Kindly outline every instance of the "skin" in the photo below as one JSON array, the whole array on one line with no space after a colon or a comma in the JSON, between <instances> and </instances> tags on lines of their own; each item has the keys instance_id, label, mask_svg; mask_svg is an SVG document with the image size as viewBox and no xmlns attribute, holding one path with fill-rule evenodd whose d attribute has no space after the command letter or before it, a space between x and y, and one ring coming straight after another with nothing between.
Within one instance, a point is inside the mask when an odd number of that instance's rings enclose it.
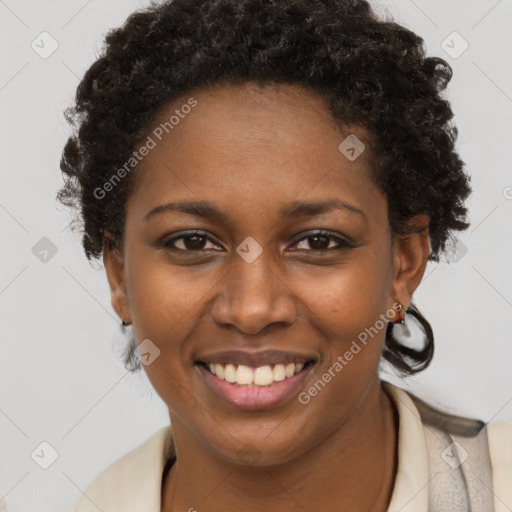
<instances>
[{"instance_id":1,"label":"skin","mask_svg":"<svg viewBox=\"0 0 512 512\"><path fill-rule=\"evenodd\" d=\"M370 176L372 139L362 127L339 127L321 96L297 85L223 85L196 91L168 105L155 120L156 127L192 96L198 103L137 166L135 186L127 204L125 236L121 252L104 248L104 259L114 310L126 321L132 323L138 343L148 337L162 352L145 370L153 386L168 407L178 457L163 485L162 511L194 510L213 512L237 509L248 511L386 511L390 501L397 464L397 413L377 377L384 341L384 328L307 404L300 403L295 396L277 407L255 411L237 410L221 401L208 390L194 362L197 355L212 350L276 348L313 354L317 361L300 390L308 390L349 348L353 340L398 301L406 308L424 273L430 249L427 217L419 216L410 221L424 230L407 236L392 236L388 222L386 198ZM211 202L227 216L222 220L169 211L143 221L145 215L158 205L187 200ZM339 198L362 211L362 215L344 208L288 219L279 214L282 207L296 201L320 201ZM366 150L352 163L337 148L350 132L366 144ZM319 228L353 241L355 248L339 247L335 239L325 239L319 250L305 235ZM214 241L178 240L175 250L158 244L187 229L205 231ZM256 260L249 264L236 253L236 247L249 235L264 249Z\"/></svg>"}]
</instances>

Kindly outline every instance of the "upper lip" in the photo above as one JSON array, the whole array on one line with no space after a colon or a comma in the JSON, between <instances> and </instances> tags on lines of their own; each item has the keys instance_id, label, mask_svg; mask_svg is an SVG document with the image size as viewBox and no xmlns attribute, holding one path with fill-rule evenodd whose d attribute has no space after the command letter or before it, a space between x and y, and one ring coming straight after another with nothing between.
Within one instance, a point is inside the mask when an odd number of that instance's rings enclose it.
<instances>
[{"instance_id":1,"label":"upper lip","mask_svg":"<svg viewBox=\"0 0 512 512\"><path fill-rule=\"evenodd\" d=\"M232 364L245 365L251 367L255 367L267 365L295 363L296 364L305 363L308 361L316 361L315 357L311 355L295 352L291 352L276 350L253 351L235 350L226 351L204 354L196 358L196 363L199 362L207 364Z\"/></svg>"}]
</instances>

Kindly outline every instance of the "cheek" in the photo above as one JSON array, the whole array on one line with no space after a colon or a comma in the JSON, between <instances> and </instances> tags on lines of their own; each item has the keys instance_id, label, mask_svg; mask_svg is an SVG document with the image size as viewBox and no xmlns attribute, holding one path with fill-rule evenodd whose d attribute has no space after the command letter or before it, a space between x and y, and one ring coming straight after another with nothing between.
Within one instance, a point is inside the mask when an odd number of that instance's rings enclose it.
<instances>
[{"instance_id":1,"label":"cheek","mask_svg":"<svg viewBox=\"0 0 512 512\"><path fill-rule=\"evenodd\" d=\"M187 383L194 369L191 364L188 340L190 334L197 330L209 307L208 295L222 276L211 269L195 270L185 267L180 268L173 266L165 261L165 255L146 252L141 249L127 265L127 288L130 301L130 309L134 331L138 344L149 339L156 347L155 351L159 356L150 364L143 367L154 389L169 406L180 404L185 407L198 407L194 398L187 390Z\"/></svg>"},{"instance_id":2,"label":"cheek","mask_svg":"<svg viewBox=\"0 0 512 512\"><path fill-rule=\"evenodd\" d=\"M311 312L313 318L318 318L333 338L346 339L348 335L357 335L362 330L374 324L381 314L386 311L391 281L388 265L384 258L376 256L366 249L353 255L346 263L335 268L323 268L309 274L301 279L301 295L307 298L307 305Z\"/></svg>"},{"instance_id":3,"label":"cheek","mask_svg":"<svg viewBox=\"0 0 512 512\"><path fill-rule=\"evenodd\" d=\"M336 270L322 268L323 276L317 275L303 280L302 296L307 298L307 304L312 322L316 322L327 339L329 348L321 369L322 375L329 384L331 392L322 393L323 406L335 405L336 407L346 405L347 397L357 389L363 389L376 372L381 358L388 318L386 315L391 281L390 260L365 248Z\"/></svg>"},{"instance_id":4,"label":"cheek","mask_svg":"<svg viewBox=\"0 0 512 512\"><path fill-rule=\"evenodd\" d=\"M173 266L165 261L165 256L146 255L138 258L134 265L130 269L128 291L130 299L130 308L133 320L141 337L153 337L169 343L173 339L179 339L179 333L186 331L187 324L192 320L196 320L197 315L204 306L205 300L215 283L217 274L207 269L197 271L190 268Z\"/></svg>"}]
</instances>

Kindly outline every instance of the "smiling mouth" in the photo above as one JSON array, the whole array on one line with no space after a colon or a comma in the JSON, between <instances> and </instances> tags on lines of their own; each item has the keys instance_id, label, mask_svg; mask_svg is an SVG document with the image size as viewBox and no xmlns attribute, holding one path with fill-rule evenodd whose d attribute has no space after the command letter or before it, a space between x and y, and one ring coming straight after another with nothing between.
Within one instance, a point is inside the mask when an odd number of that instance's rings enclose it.
<instances>
[{"instance_id":1,"label":"smiling mouth","mask_svg":"<svg viewBox=\"0 0 512 512\"><path fill-rule=\"evenodd\" d=\"M302 363L295 363L264 365L256 367L251 367L239 364L219 364L207 363L199 361L195 363L201 366L213 375L220 379L237 386L253 388L260 387L268 387L291 378L315 364L315 360L309 360Z\"/></svg>"}]
</instances>

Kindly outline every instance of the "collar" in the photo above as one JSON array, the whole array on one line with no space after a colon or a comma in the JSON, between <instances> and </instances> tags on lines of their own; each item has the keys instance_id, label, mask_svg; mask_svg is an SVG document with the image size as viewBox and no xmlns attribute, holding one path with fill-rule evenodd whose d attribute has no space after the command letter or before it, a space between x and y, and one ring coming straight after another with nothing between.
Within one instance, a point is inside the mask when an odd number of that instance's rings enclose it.
<instances>
[{"instance_id":1,"label":"collar","mask_svg":"<svg viewBox=\"0 0 512 512\"><path fill-rule=\"evenodd\" d=\"M427 449L422 422L417 408L405 391L387 382L382 381L383 388L391 398L398 412L399 421L398 444L398 465L395 483L389 507L387 512L428 512L429 476Z\"/></svg>"},{"instance_id":2,"label":"collar","mask_svg":"<svg viewBox=\"0 0 512 512\"><path fill-rule=\"evenodd\" d=\"M95 512L99 509L111 512L160 512L161 500L161 480L166 461L175 454L171 425L160 429L144 442L109 466L89 487L80 500L74 512ZM422 424L418 410L405 391L387 382L382 381L383 389L391 398L398 412L399 422L398 445L398 467L388 512L428 512L428 486L429 482L427 449Z\"/></svg>"}]
</instances>

